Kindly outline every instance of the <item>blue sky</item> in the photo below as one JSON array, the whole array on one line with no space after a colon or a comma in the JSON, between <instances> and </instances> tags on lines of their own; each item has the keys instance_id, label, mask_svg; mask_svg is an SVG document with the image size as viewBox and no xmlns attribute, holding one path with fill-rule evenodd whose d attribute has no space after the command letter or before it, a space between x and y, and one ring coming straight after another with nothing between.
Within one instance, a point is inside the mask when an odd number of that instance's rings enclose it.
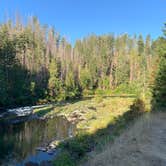
<instances>
[{"instance_id":1,"label":"blue sky","mask_svg":"<svg viewBox=\"0 0 166 166\"><path fill-rule=\"evenodd\" d=\"M28 15L33 15L37 16L42 24L46 24L52 26L54 26L56 30L66 37L67 39L73 43L77 39L86 36L91 33L100 34L112 33L117 34L125 33L134 34L142 33L144 35L151 34L152 38L156 38L157 36L162 35L161 30L164 22L166 22L166 0L0 0L0 22L4 22L3 21L6 14L12 18L16 12L19 12L23 17L24 20Z\"/></svg>"}]
</instances>

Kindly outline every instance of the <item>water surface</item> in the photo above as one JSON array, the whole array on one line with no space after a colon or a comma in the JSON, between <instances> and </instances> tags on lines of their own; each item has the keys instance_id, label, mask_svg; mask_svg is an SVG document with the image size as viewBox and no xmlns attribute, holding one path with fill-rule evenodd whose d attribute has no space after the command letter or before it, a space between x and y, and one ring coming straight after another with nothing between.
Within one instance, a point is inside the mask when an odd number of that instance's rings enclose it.
<instances>
[{"instance_id":1,"label":"water surface","mask_svg":"<svg viewBox=\"0 0 166 166\"><path fill-rule=\"evenodd\" d=\"M0 165L7 166L22 166L26 165L25 163L29 162L33 162L40 163L47 160L50 160L57 154L51 155L46 152L38 152L36 151L36 147L45 146L53 140L61 140L65 139L74 135L76 130L76 126L68 121L63 117L55 117L51 119L42 120L36 119L16 124L0 124Z\"/></svg>"}]
</instances>

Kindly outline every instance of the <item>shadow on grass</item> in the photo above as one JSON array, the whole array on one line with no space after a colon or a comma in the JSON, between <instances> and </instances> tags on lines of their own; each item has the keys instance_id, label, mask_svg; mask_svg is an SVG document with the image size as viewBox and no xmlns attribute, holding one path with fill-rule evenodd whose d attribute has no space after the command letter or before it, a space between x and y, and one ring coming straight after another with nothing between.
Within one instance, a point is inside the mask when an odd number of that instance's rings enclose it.
<instances>
[{"instance_id":1,"label":"shadow on grass","mask_svg":"<svg viewBox=\"0 0 166 166\"><path fill-rule=\"evenodd\" d=\"M84 132L79 132L76 137L75 137L60 144L59 146L62 150L60 154L58 155L53 163L54 166L75 166L83 160L88 153L95 150L96 149L101 149L106 146L108 142L113 141L116 136L120 135L120 134L123 130L127 126L135 119L144 113L145 109L145 106L143 101L139 99L135 100L135 101L133 105L131 105L130 110L123 114L123 115L116 118L112 121L108 125L107 127L96 131L95 133L91 134L87 134Z\"/></svg>"},{"instance_id":2,"label":"shadow on grass","mask_svg":"<svg viewBox=\"0 0 166 166\"><path fill-rule=\"evenodd\" d=\"M45 108L45 106L41 107L41 109L34 114L36 114L40 116L43 116L50 112L55 108L57 107L61 108L62 107L67 106L67 104L74 104L78 102L84 101L92 99L96 97L107 98L136 98L136 96L134 95L101 95L97 96L96 94L96 96L92 95L93 96L88 96L80 98L72 99L67 100L55 103L50 103L50 107L48 104L48 107Z\"/></svg>"},{"instance_id":3,"label":"shadow on grass","mask_svg":"<svg viewBox=\"0 0 166 166\"><path fill-rule=\"evenodd\" d=\"M64 101L56 102L58 103L53 102L55 103L49 103L48 105L38 108L41 109L37 111L33 114L35 114L42 117L43 116L47 114L53 110L54 108L59 107L60 110L62 106L63 107L69 105L67 104L72 104L82 101L84 101L92 99L93 98L92 96L88 97L90 96L86 97L73 99L69 99Z\"/></svg>"},{"instance_id":4,"label":"shadow on grass","mask_svg":"<svg viewBox=\"0 0 166 166\"><path fill-rule=\"evenodd\" d=\"M116 94L118 95L105 95L101 97L106 98L136 98L136 95L131 95L133 94L129 95L120 95Z\"/></svg>"},{"instance_id":5,"label":"shadow on grass","mask_svg":"<svg viewBox=\"0 0 166 166\"><path fill-rule=\"evenodd\" d=\"M48 107L50 108L45 108L41 109L36 113L34 114L38 114L37 115L42 117L43 116L52 111L53 110L53 106Z\"/></svg>"}]
</instances>

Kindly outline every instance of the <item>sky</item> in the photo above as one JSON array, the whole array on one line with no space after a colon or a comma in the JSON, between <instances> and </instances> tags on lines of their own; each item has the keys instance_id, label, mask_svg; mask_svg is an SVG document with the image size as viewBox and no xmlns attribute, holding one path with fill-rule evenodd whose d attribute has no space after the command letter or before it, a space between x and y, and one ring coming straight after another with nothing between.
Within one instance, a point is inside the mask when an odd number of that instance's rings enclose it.
<instances>
[{"instance_id":1,"label":"sky","mask_svg":"<svg viewBox=\"0 0 166 166\"><path fill-rule=\"evenodd\" d=\"M60 34L66 37L69 42L74 43L77 39L81 39L86 36L94 33L98 35L102 34L113 33L116 35L124 33L127 33L131 35L141 33L145 37L148 33L154 39L162 35L162 31L163 23L166 22L166 0L0 0L0 23L4 23L4 18L9 17L14 18L15 13L19 13L24 20L29 16L37 16L41 24L55 27L56 31L60 32Z\"/></svg>"}]
</instances>

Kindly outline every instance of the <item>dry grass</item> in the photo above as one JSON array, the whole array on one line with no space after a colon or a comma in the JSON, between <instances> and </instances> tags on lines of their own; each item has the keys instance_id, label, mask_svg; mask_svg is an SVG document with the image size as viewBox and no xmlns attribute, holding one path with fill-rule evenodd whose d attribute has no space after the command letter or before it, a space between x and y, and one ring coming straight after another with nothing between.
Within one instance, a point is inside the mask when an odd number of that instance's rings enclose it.
<instances>
[{"instance_id":1,"label":"dry grass","mask_svg":"<svg viewBox=\"0 0 166 166\"><path fill-rule=\"evenodd\" d=\"M166 113L161 113L153 114L149 113L137 120L135 124L124 131L119 138L118 137L112 145L112 143L108 143L103 149L103 151L99 153L95 152L91 153L87 163L83 164L83 166L165 166L166 164L166 145L165 147L166 141Z\"/></svg>"}]
</instances>

